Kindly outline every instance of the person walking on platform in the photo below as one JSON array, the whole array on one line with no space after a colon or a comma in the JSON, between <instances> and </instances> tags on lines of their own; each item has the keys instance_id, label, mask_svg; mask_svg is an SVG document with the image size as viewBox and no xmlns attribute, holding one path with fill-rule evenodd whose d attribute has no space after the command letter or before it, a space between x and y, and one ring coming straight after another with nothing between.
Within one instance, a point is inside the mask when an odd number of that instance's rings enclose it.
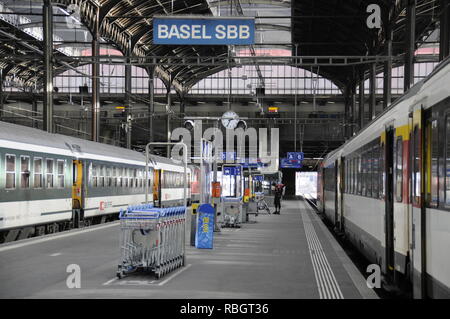
<instances>
[{"instance_id":1,"label":"person walking on platform","mask_svg":"<svg viewBox=\"0 0 450 319\"><path fill-rule=\"evenodd\" d=\"M274 186L275 191L275 195L274 200L275 210L274 214L280 214L281 212L281 201L284 191L285 185L280 183L280 184L273 183L272 185Z\"/></svg>"}]
</instances>

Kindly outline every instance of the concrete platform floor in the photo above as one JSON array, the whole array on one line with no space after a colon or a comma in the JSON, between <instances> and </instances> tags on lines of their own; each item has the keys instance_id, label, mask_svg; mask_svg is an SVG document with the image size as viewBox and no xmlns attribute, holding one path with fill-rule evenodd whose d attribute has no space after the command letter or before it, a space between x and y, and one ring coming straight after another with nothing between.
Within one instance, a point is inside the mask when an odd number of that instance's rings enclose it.
<instances>
[{"instance_id":1,"label":"concrete platform floor","mask_svg":"<svg viewBox=\"0 0 450 319\"><path fill-rule=\"evenodd\" d=\"M224 229L215 235L214 250L200 250L187 246L187 265L156 281L151 275L134 274L118 280L115 275L120 254L119 247L119 223L114 223L37 238L0 246L0 298L278 298L377 298L376 294L366 286L365 280L310 207L302 201L283 201L282 215L259 215L256 219L257 223L247 223L236 229ZM81 288L69 289L65 283L69 274L66 270L69 264L78 264L81 270ZM251 220L256 220L252 214Z\"/></svg>"}]
</instances>

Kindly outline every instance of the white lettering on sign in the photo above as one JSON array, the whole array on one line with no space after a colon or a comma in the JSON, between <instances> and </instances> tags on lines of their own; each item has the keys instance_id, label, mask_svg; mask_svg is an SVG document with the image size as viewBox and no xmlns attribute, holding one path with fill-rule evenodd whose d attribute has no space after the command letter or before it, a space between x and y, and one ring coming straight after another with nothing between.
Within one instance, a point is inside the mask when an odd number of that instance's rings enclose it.
<instances>
[{"instance_id":1,"label":"white lettering on sign","mask_svg":"<svg viewBox=\"0 0 450 319\"><path fill-rule=\"evenodd\" d=\"M250 30L249 26L245 25L241 25L239 29L239 38L242 39L248 39L250 36Z\"/></svg>"},{"instance_id":2,"label":"white lettering on sign","mask_svg":"<svg viewBox=\"0 0 450 319\"><path fill-rule=\"evenodd\" d=\"M216 38L219 39L225 39L226 35L226 31L225 33L226 27L223 25L220 25L216 26Z\"/></svg>"},{"instance_id":3,"label":"white lettering on sign","mask_svg":"<svg viewBox=\"0 0 450 319\"><path fill-rule=\"evenodd\" d=\"M168 27L169 26L160 24L159 26L158 24L158 38L160 38L164 39L168 38Z\"/></svg>"},{"instance_id":4,"label":"white lettering on sign","mask_svg":"<svg viewBox=\"0 0 450 319\"><path fill-rule=\"evenodd\" d=\"M190 30L189 25L181 25L180 28L180 35L181 39L188 39L190 36Z\"/></svg>"},{"instance_id":5,"label":"white lettering on sign","mask_svg":"<svg viewBox=\"0 0 450 319\"><path fill-rule=\"evenodd\" d=\"M184 24L180 26L174 24L172 25L159 24L157 28L157 34L159 39L212 39L213 37L216 39L249 39L251 35L250 28L248 25L217 25L214 30L214 34L208 34L207 25L192 25Z\"/></svg>"}]
</instances>

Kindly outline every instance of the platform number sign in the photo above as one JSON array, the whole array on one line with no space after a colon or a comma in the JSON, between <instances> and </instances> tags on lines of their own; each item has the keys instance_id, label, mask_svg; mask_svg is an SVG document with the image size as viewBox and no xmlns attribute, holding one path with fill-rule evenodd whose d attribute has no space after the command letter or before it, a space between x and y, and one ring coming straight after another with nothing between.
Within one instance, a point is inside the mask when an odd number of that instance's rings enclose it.
<instances>
[{"instance_id":1,"label":"platform number sign","mask_svg":"<svg viewBox=\"0 0 450 319\"><path fill-rule=\"evenodd\" d=\"M302 162L304 158L304 153L302 152L288 152L286 158L282 158L281 161L281 168L302 168Z\"/></svg>"},{"instance_id":2,"label":"platform number sign","mask_svg":"<svg viewBox=\"0 0 450 319\"><path fill-rule=\"evenodd\" d=\"M304 158L304 153L302 152L288 152L287 155L287 159L292 161L293 160L298 161L302 161Z\"/></svg>"}]
</instances>

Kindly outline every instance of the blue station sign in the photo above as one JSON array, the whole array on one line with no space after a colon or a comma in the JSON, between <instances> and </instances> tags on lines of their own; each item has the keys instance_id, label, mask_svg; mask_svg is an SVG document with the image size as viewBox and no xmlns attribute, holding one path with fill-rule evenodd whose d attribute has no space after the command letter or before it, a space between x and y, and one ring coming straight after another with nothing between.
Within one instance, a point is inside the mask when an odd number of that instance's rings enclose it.
<instances>
[{"instance_id":1,"label":"blue station sign","mask_svg":"<svg viewBox=\"0 0 450 319\"><path fill-rule=\"evenodd\" d=\"M227 175L236 176L240 175L240 168L238 167L224 167L223 170L223 175Z\"/></svg>"},{"instance_id":2,"label":"blue station sign","mask_svg":"<svg viewBox=\"0 0 450 319\"><path fill-rule=\"evenodd\" d=\"M304 158L304 153L302 152L287 152L287 159L290 160L302 161Z\"/></svg>"},{"instance_id":3,"label":"blue station sign","mask_svg":"<svg viewBox=\"0 0 450 319\"><path fill-rule=\"evenodd\" d=\"M299 160L291 160L288 158L281 158L280 168L294 168L298 169L303 167L302 162Z\"/></svg>"},{"instance_id":4,"label":"blue station sign","mask_svg":"<svg viewBox=\"0 0 450 319\"><path fill-rule=\"evenodd\" d=\"M231 18L217 17L195 17L166 16L162 17L153 17L153 44L180 45L249 45L254 44L255 30L255 19L244 17L240 18L236 17Z\"/></svg>"}]
</instances>

